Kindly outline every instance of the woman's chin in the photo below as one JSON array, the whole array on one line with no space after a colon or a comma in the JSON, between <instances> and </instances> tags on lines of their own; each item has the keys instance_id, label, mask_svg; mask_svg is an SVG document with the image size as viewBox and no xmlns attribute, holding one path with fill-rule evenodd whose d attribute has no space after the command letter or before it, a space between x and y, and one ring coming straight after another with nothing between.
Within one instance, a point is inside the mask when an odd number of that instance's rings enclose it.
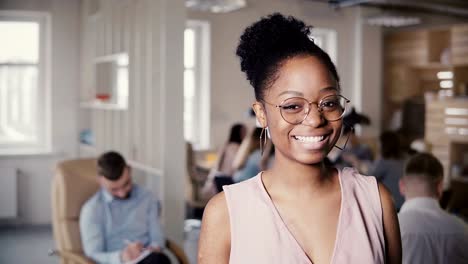
<instances>
[{"instance_id":1,"label":"woman's chin","mask_svg":"<svg viewBox=\"0 0 468 264\"><path fill-rule=\"evenodd\" d=\"M313 165L320 164L325 160L327 156L325 152L318 152L314 153L309 153L301 155L298 155L295 159L297 162L308 165Z\"/></svg>"}]
</instances>

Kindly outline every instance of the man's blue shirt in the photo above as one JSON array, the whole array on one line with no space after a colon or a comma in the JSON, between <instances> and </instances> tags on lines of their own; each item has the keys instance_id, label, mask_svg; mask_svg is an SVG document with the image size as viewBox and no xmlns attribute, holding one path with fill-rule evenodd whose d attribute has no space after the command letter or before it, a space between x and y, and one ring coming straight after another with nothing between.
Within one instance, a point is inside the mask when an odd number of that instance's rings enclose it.
<instances>
[{"instance_id":1,"label":"man's blue shirt","mask_svg":"<svg viewBox=\"0 0 468 264\"><path fill-rule=\"evenodd\" d=\"M121 263L120 256L120 251L126 247L126 241L135 242L140 241L145 247L152 246L164 248L165 240L159 221L159 202L150 191L139 187L134 184L129 198L124 200L116 199L106 190L102 188L83 205L80 215L80 229L83 248L86 255L98 263Z\"/></svg>"}]
</instances>

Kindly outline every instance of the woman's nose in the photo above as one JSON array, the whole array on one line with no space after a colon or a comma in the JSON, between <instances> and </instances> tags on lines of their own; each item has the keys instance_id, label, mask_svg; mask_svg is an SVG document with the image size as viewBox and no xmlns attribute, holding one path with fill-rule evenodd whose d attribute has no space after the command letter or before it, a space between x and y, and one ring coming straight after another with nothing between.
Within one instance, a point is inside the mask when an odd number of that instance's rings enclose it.
<instances>
[{"instance_id":1,"label":"woman's nose","mask_svg":"<svg viewBox=\"0 0 468 264\"><path fill-rule=\"evenodd\" d=\"M314 127L319 127L325 120L322 115L317 106L316 105L312 105L309 107L309 111L306 117L302 123L302 124Z\"/></svg>"}]
</instances>

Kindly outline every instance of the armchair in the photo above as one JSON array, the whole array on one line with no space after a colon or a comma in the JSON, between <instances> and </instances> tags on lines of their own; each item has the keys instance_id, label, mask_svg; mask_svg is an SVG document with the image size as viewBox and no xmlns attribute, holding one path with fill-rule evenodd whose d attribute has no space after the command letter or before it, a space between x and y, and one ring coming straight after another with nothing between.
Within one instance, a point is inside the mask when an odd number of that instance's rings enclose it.
<instances>
[{"instance_id":1,"label":"armchair","mask_svg":"<svg viewBox=\"0 0 468 264\"><path fill-rule=\"evenodd\" d=\"M60 162L56 167L56 172L52 184L51 199L52 197L52 223L54 239L57 248L50 253L60 256L61 264L92 264L94 262L85 256L82 247L79 226L79 215L82 205L99 189L99 185L96 179L97 175L97 164L96 159L78 159ZM187 257L181 248L174 243L168 240L166 246L177 258L181 264L188 264Z\"/></svg>"}]
</instances>

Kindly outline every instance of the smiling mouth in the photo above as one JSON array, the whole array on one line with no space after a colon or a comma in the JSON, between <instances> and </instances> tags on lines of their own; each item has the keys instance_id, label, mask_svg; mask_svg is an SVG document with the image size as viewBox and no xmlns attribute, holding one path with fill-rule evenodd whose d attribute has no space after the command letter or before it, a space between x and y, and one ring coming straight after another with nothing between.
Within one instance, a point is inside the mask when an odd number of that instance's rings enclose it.
<instances>
[{"instance_id":1,"label":"smiling mouth","mask_svg":"<svg viewBox=\"0 0 468 264\"><path fill-rule=\"evenodd\" d=\"M293 138L297 140L297 141L309 143L315 143L323 141L326 137L326 136L321 135L323 136L293 136Z\"/></svg>"}]
</instances>

